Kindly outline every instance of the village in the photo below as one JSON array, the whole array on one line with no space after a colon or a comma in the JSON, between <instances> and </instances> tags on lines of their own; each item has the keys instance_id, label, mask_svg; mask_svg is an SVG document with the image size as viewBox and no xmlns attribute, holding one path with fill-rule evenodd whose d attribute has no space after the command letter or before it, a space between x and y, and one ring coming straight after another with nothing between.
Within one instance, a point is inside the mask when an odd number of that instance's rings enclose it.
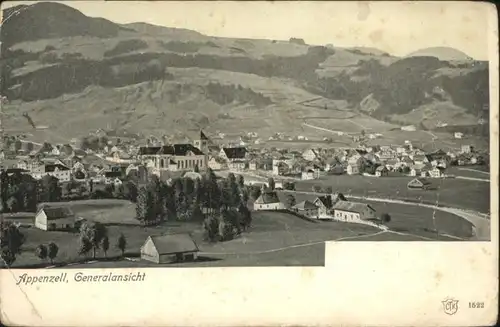
<instances>
[{"instance_id":1,"label":"village","mask_svg":"<svg viewBox=\"0 0 500 327\"><path fill-rule=\"evenodd\" d=\"M95 260L97 250L111 251L106 224L114 227L133 221L144 227L159 226L169 221L178 221L202 225L203 237L195 240L189 228L181 228L181 232L141 231L139 260L157 263L197 261L200 242L224 242L238 237L244 232L251 231L253 216L260 212L275 212L286 213L306 220L333 221L373 227L378 230L388 230L386 224L391 221L391 212L381 212L374 203L346 198L347 189L334 188L336 179L365 178L377 183L382 179L409 178L405 185L408 191L432 192L438 189L439 181L445 179L464 178L449 172L455 167L486 166L489 161L487 154L465 144L455 151L436 150L428 153L407 141L397 145L361 145L351 148L310 148L300 151L288 148L254 147L240 140L232 143L222 143L200 131L194 133L189 142L171 143L151 137L143 143L133 138L111 137L99 130L81 144L51 144L47 142L37 145L25 140L11 138L0 156L2 172L2 224L8 221L20 229L37 229L46 233L79 233L78 255L85 257L92 252ZM134 217L120 217L111 222L78 211L88 202L105 203L113 199L135 203ZM57 258L60 245L51 242L47 245L40 244L33 250L38 258ZM131 245L123 233L118 232L115 243L122 256ZM6 249L3 258L11 258L10 265L16 261L16 249ZM312 194L311 198L296 201L296 192Z\"/></svg>"}]
</instances>

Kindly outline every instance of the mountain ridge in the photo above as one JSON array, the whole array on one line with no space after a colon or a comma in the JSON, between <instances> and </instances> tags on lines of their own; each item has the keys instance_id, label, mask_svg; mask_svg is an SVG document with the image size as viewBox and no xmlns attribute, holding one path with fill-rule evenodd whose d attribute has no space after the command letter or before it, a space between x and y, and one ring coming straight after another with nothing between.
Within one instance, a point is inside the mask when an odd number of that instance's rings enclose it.
<instances>
[{"instance_id":1,"label":"mountain ridge","mask_svg":"<svg viewBox=\"0 0 500 327\"><path fill-rule=\"evenodd\" d=\"M112 98L124 87L140 90L162 83L184 89L177 98L168 96L149 103L149 98L138 97L135 103L116 96L116 104L100 112L96 106L91 113L107 121L113 109L132 105L161 111L158 120L169 126L168 116L174 117L193 105L188 99L194 96L199 104L198 110L200 117L208 117L208 126L217 124L218 114L231 112L232 108L248 107L262 116L279 117L298 127L304 106L297 103L306 99L301 94L320 99L308 110L323 110L332 117L336 117L335 102L344 101L349 112L370 116L374 125L380 125L380 121L396 125L420 115L411 115L412 111L439 110L439 116L453 125L454 114L461 113L460 124L473 125L480 119L488 116L485 107L489 101L488 63L478 61L448 61L424 54L401 58L392 56L377 49L360 47L344 48L307 45L296 41L260 40L210 37L195 31L159 26L147 23L118 24L99 18L92 18L62 4L38 3L5 22L2 32L2 52L1 67L3 79L2 93L19 106L29 108L35 118L48 119L47 110L56 114L56 107L45 104L37 108L33 101L61 103L60 99L71 99L89 89L101 88L100 92L90 92L91 96ZM26 19L37 22L37 30L19 28ZM198 92L198 86L206 91L211 82L212 93ZM369 110L364 109L367 96L371 104ZM185 123L187 128L194 127L188 122L180 122L176 128ZM131 127L134 123L133 119L123 125ZM162 93L151 89L146 94ZM275 97L276 86L281 92ZM186 90L194 92L191 97ZM175 92L167 88L164 92ZM262 100L271 97L272 101Z\"/></svg>"}]
</instances>

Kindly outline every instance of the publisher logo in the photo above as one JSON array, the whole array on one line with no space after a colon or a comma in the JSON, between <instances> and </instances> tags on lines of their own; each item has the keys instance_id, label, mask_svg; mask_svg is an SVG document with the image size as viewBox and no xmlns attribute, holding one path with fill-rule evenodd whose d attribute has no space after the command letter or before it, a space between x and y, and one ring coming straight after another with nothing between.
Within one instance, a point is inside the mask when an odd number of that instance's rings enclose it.
<instances>
[{"instance_id":1,"label":"publisher logo","mask_svg":"<svg viewBox=\"0 0 500 327\"><path fill-rule=\"evenodd\" d=\"M443 301L442 300L443 309L446 314L450 315L454 315L458 310L458 300L451 299L447 299Z\"/></svg>"}]
</instances>

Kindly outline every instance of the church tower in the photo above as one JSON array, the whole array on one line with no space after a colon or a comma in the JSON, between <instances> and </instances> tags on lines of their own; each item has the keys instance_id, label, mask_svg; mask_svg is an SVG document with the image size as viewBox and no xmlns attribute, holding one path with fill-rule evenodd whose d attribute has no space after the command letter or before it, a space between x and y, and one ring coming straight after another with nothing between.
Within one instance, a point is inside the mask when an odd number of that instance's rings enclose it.
<instances>
[{"instance_id":1,"label":"church tower","mask_svg":"<svg viewBox=\"0 0 500 327\"><path fill-rule=\"evenodd\" d=\"M207 154L208 150L208 137L202 132L204 131L200 131L199 139L195 140L193 145L199 149L204 153Z\"/></svg>"}]
</instances>

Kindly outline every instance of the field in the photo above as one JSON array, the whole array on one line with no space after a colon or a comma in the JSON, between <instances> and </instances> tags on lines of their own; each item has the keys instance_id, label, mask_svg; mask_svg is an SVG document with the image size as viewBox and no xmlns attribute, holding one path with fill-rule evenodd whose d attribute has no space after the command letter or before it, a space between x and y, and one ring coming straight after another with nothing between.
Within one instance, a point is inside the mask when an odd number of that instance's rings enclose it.
<instances>
[{"instance_id":1,"label":"field","mask_svg":"<svg viewBox=\"0 0 500 327\"><path fill-rule=\"evenodd\" d=\"M428 208L411 206L400 204L354 200L357 201L370 204L376 210L378 214L389 213L391 217L391 221L385 225L392 231L429 238L436 239L436 230L443 234L466 239L472 236L472 224L466 220L453 214ZM297 193L295 196L297 202L306 200L313 201L316 197L313 195ZM436 224L434 227L433 216L435 217Z\"/></svg>"},{"instance_id":2,"label":"field","mask_svg":"<svg viewBox=\"0 0 500 327\"><path fill-rule=\"evenodd\" d=\"M452 179L435 179L430 181L440 189L434 191L412 190L408 190L407 183L413 178L409 177L386 177L382 178L358 176L339 175L341 176L326 176L317 180L301 181L297 183L296 187L298 191L311 191L313 185L318 185L322 187L332 186L334 191L349 194L360 196L367 196L405 200L424 201L435 204L437 201L440 205L486 213L490 212L490 183L479 181Z\"/></svg>"},{"instance_id":3,"label":"field","mask_svg":"<svg viewBox=\"0 0 500 327\"><path fill-rule=\"evenodd\" d=\"M110 200L89 200L64 203L72 208L76 215L93 219L107 225L111 245L108 254L108 261L93 263L82 263L91 258L85 258L78 255L78 233L40 231L33 227L21 228L27 238L22 253L14 263L14 267L27 267L46 266L48 262L42 262L34 255L37 245L55 242L60 248L55 264L73 263L70 267L103 267L154 266L158 265L135 260L117 260L120 254L116 244L119 234L123 233L127 240L126 256L137 257L141 246L149 235L166 233L189 232L200 246L200 261L193 263L176 264L168 266L292 266L303 265L320 266L324 264L324 241L335 240L375 240L384 241L407 240L421 240L437 239L430 221L431 213L421 209L418 213L408 207L397 205L373 204L378 210L391 213L393 219L390 226L395 232L383 232L371 226L328 221L310 221L282 212L254 212L252 229L231 241L210 244L203 241L201 222L166 222L159 226L143 228L134 218L135 212L132 204L126 201ZM463 237L467 237L467 229L455 216L437 213L436 220L440 232ZM24 226L33 216L20 214L7 218L11 220L22 221ZM454 240L441 234L438 240ZM97 257L103 259L103 252L98 250ZM297 194L298 201L301 195Z\"/></svg>"}]
</instances>

